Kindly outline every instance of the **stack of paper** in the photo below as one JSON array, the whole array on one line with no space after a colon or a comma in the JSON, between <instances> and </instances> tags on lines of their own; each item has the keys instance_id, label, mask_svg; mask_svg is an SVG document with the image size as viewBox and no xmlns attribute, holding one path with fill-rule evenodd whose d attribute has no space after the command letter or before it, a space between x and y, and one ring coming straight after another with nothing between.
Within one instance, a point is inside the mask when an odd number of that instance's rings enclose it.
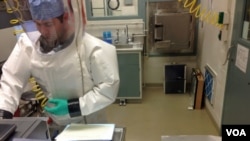
<instances>
[{"instance_id":1,"label":"stack of paper","mask_svg":"<svg viewBox=\"0 0 250 141\"><path fill-rule=\"evenodd\" d=\"M57 141L111 141L113 137L115 126L115 124L71 124L67 126L56 138Z\"/></svg>"}]
</instances>

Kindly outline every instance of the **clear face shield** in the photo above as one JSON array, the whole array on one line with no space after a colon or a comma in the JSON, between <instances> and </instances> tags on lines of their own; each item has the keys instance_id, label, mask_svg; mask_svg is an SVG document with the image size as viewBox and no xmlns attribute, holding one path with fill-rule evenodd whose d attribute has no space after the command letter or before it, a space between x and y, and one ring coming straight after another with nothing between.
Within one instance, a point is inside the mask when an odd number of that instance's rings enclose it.
<instances>
[{"instance_id":1,"label":"clear face shield","mask_svg":"<svg viewBox=\"0 0 250 141\"><path fill-rule=\"evenodd\" d=\"M83 0L8 0L8 4L9 6L15 14L19 22L23 29L31 40L34 45L39 45L42 52L47 53L53 50L55 51L60 50L70 45L74 44L78 45L81 41L84 34L84 28L86 23L83 2ZM36 33L35 35L31 33Z\"/></svg>"}]
</instances>

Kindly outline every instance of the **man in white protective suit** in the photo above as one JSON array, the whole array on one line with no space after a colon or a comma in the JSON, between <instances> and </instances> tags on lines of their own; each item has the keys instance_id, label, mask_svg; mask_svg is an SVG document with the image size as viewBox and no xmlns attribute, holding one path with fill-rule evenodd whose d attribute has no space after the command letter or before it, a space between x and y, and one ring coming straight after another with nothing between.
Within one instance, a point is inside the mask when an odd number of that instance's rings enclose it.
<instances>
[{"instance_id":1,"label":"man in white protective suit","mask_svg":"<svg viewBox=\"0 0 250 141\"><path fill-rule=\"evenodd\" d=\"M25 33L21 34L13 50L8 59L3 66L2 71L2 75L0 83L0 118L12 118L19 105L19 102L25 86L27 86L30 77L33 76L42 89L48 100L44 110L47 116L51 117L54 122L60 125L65 125L71 123L101 123L105 122L105 116L104 109L115 101L118 91L120 82L118 68L116 50L114 46L92 36L85 32L86 19L84 11L84 0L24 0L28 5L31 15L29 20L34 22L37 29L36 34ZM9 4L12 8L17 5L14 0L8 0ZM26 20L22 19L22 15L18 14L21 25L25 25ZM23 26L24 30L28 27ZM19 12L15 8L14 11Z\"/></svg>"}]
</instances>

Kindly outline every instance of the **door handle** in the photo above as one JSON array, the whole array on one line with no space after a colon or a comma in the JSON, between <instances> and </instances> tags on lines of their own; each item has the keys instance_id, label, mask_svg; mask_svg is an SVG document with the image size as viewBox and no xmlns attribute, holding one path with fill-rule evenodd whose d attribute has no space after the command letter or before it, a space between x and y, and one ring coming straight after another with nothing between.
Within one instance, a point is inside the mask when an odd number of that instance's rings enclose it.
<instances>
[{"instance_id":1,"label":"door handle","mask_svg":"<svg viewBox=\"0 0 250 141\"><path fill-rule=\"evenodd\" d=\"M154 33L155 31L154 36L154 41L156 41L154 42L163 41L163 37L164 31L163 32L164 26L163 24L155 24L154 28L155 26ZM161 32L161 36L159 37L155 34L158 33L157 31Z\"/></svg>"},{"instance_id":2,"label":"door handle","mask_svg":"<svg viewBox=\"0 0 250 141\"><path fill-rule=\"evenodd\" d=\"M231 45L229 49L228 48L226 58L223 64L224 65L228 62L226 61L230 61L233 62L234 60L232 56L232 51L234 47L235 49L236 45Z\"/></svg>"}]
</instances>

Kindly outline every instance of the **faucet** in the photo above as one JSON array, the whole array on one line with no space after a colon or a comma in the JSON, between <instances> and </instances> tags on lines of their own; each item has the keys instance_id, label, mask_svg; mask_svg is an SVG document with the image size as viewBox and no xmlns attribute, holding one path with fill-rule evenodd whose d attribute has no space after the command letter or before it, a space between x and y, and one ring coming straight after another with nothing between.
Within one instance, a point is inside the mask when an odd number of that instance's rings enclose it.
<instances>
[{"instance_id":1,"label":"faucet","mask_svg":"<svg viewBox=\"0 0 250 141\"><path fill-rule=\"evenodd\" d=\"M129 37L128 30L128 25L126 25L126 32L125 30L126 34L126 41L127 43L131 42L131 38Z\"/></svg>"},{"instance_id":2,"label":"faucet","mask_svg":"<svg viewBox=\"0 0 250 141\"><path fill-rule=\"evenodd\" d=\"M116 39L114 40L115 44L118 44L119 42L119 29L116 29Z\"/></svg>"},{"instance_id":3,"label":"faucet","mask_svg":"<svg viewBox=\"0 0 250 141\"><path fill-rule=\"evenodd\" d=\"M131 42L134 42L136 37L146 37L146 35L142 33L136 33L138 34L133 33L131 38Z\"/></svg>"},{"instance_id":4,"label":"faucet","mask_svg":"<svg viewBox=\"0 0 250 141\"><path fill-rule=\"evenodd\" d=\"M119 42L128 44L129 43L132 41L130 37L129 38L128 29L128 25L126 25L126 27L124 29L123 33L120 35L119 34L119 29L116 29L116 39L114 41L115 44L118 44ZM120 39L119 35L120 36L122 37Z\"/></svg>"}]
</instances>

